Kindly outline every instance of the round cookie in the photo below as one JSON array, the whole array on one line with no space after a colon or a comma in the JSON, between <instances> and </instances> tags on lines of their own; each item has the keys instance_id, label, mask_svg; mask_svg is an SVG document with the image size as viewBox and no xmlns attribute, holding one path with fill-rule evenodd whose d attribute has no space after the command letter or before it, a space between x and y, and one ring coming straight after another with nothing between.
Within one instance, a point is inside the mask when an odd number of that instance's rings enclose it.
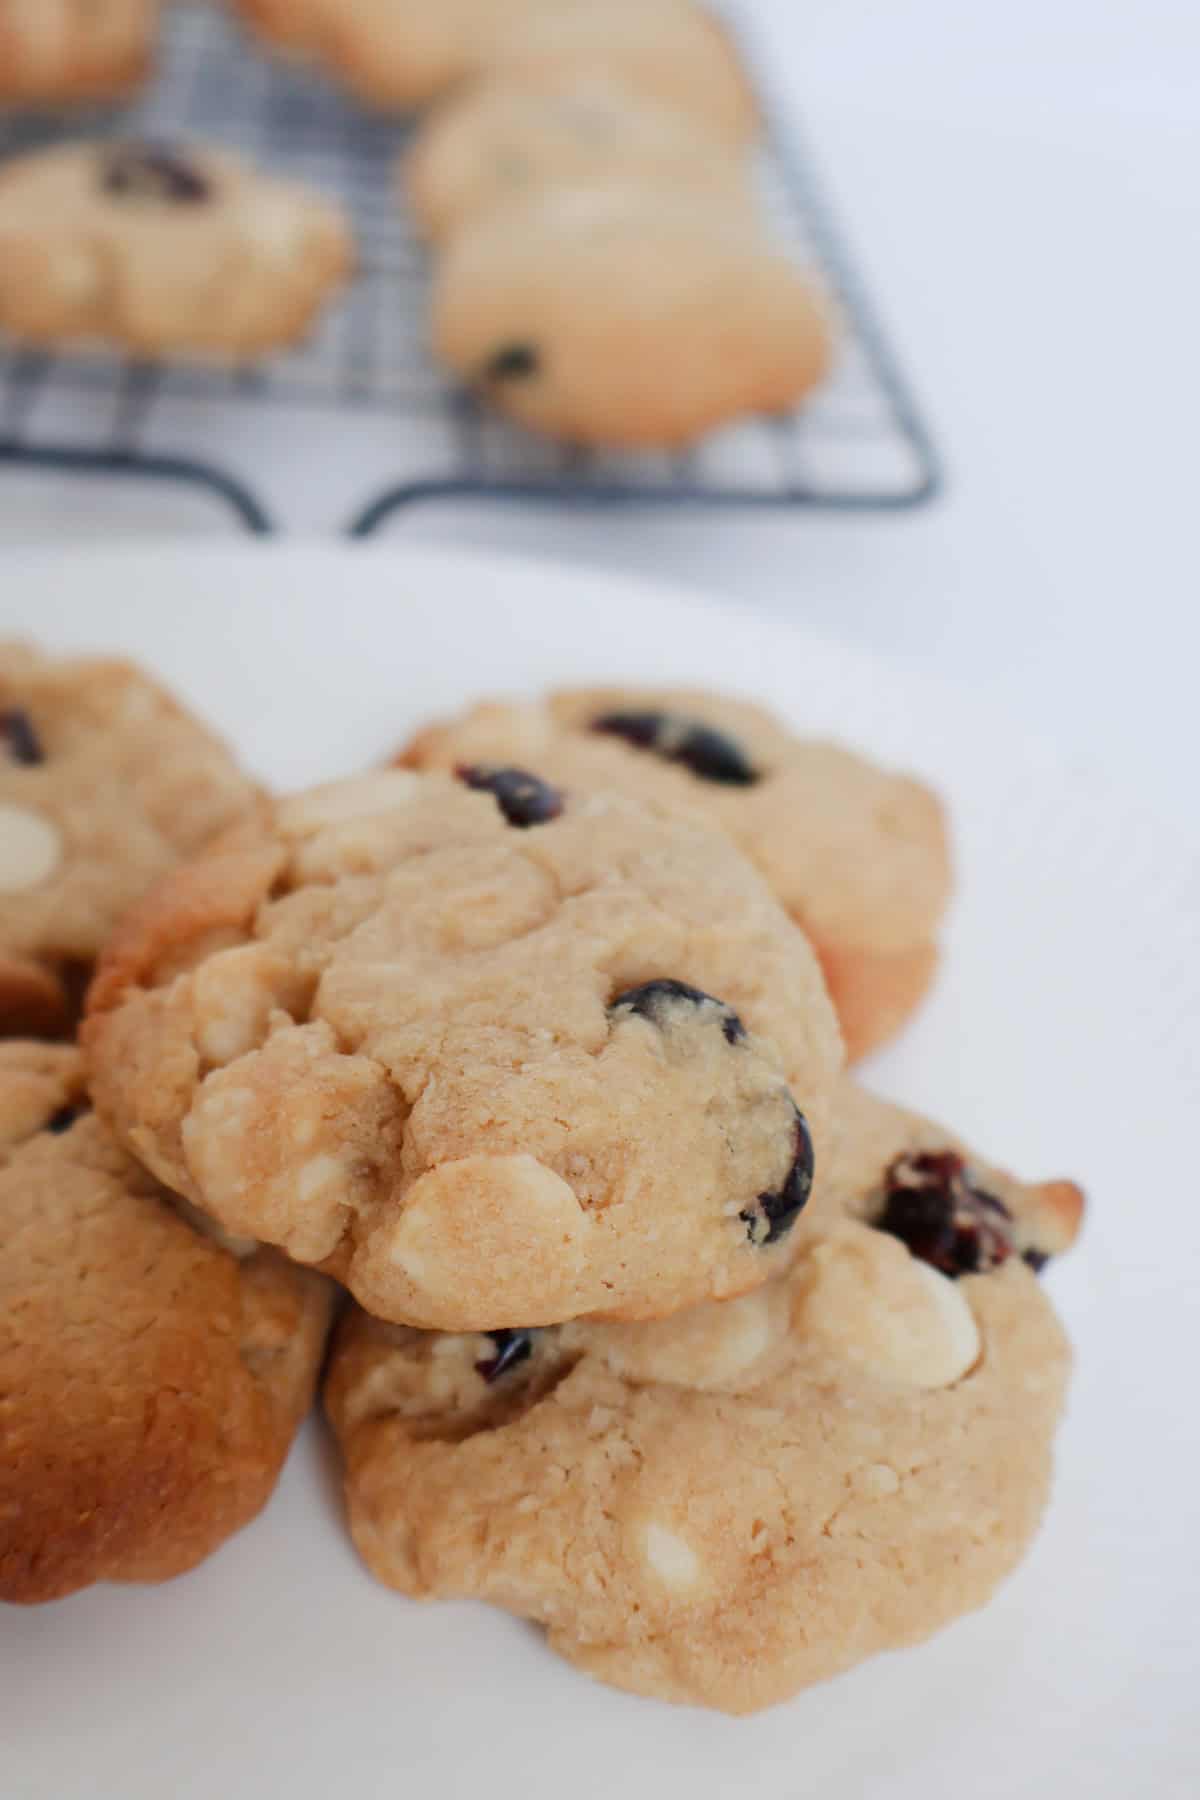
<instances>
[{"instance_id":1,"label":"round cookie","mask_svg":"<svg viewBox=\"0 0 1200 1800\"><path fill-rule=\"evenodd\" d=\"M43 344L108 341L147 357L193 352L244 358L296 341L345 279L353 259L349 231L337 207L308 187L259 174L227 152L194 147L182 152L145 144L75 144L23 155L0 167L0 327L19 340Z\"/></svg>"},{"instance_id":2,"label":"round cookie","mask_svg":"<svg viewBox=\"0 0 1200 1800\"><path fill-rule=\"evenodd\" d=\"M160 0L0 0L0 104L62 104L118 98L139 84L148 72L159 18Z\"/></svg>"},{"instance_id":3,"label":"round cookie","mask_svg":"<svg viewBox=\"0 0 1200 1800\"><path fill-rule=\"evenodd\" d=\"M540 10L549 0L440 0L433 6L428 0L234 0L235 7L256 35L272 48L316 62L365 104L385 110L424 105L474 72L496 39L513 28L527 14Z\"/></svg>"},{"instance_id":4,"label":"round cookie","mask_svg":"<svg viewBox=\"0 0 1200 1800\"><path fill-rule=\"evenodd\" d=\"M476 85L433 112L402 160L403 185L420 231L428 239L443 240L466 221L516 197L551 185L610 181L714 194L727 204L750 206L749 172L744 159L724 144L714 144L700 126L676 109L631 92L609 78L584 71L566 71L560 86L494 81Z\"/></svg>"},{"instance_id":5,"label":"round cookie","mask_svg":"<svg viewBox=\"0 0 1200 1800\"><path fill-rule=\"evenodd\" d=\"M89 996L88 1041L97 1105L135 1155L229 1231L269 1242L340 1277L372 1312L402 1322L452 1329L491 1329L591 1315L637 1318L758 1286L787 1259L789 1234L828 1147L828 1103L841 1058L840 1038L814 956L750 865L722 835L614 796L558 794L523 771L467 770L463 778L385 771L279 801L262 826L167 878L113 938Z\"/></svg>"},{"instance_id":6,"label":"round cookie","mask_svg":"<svg viewBox=\"0 0 1200 1800\"><path fill-rule=\"evenodd\" d=\"M87 1108L80 1057L73 1048L11 1041L0 1045L0 1573L0 1601L31 1603L55 1599L100 1580L158 1581L190 1569L263 1508L273 1489L295 1432L310 1403L331 1310L332 1285L267 1250L240 1261L181 1217L162 1188L120 1149Z\"/></svg>"},{"instance_id":7,"label":"round cookie","mask_svg":"<svg viewBox=\"0 0 1200 1800\"><path fill-rule=\"evenodd\" d=\"M1069 1356L1062 1332L1019 1248L1061 1247L1073 1233L1083 1199L1069 1183L1027 1189L995 1171L963 1165L961 1148L939 1128L865 1095L847 1096L836 1194L842 1215L800 1222L798 1256L778 1280L748 1296L643 1325L576 1324L542 1331L444 1337L383 1324L354 1309L342 1325L326 1385L326 1406L344 1451L350 1524L358 1548L377 1577L409 1595L482 1598L544 1625L552 1648L599 1678L652 1697L745 1713L777 1702L880 1651L916 1642L986 1599L1023 1554L1044 1506ZM916 1192L941 1224L935 1268L892 1234Z\"/></svg>"},{"instance_id":8,"label":"round cookie","mask_svg":"<svg viewBox=\"0 0 1200 1800\"><path fill-rule=\"evenodd\" d=\"M523 81L556 85L568 74L579 72L603 74L642 95L691 115L710 138L743 145L757 133L761 119L743 68L725 29L706 7L689 0L563 0L524 11L503 34L487 45L482 69L490 76L518 75Z\"/></svg>"},{"instance_id":9,"label":"round cookie","mask_svg":"<svg viewBox=\"0 0 1200 1800\"><path fill-rule=\"evenodd\" d=\"M52 659L20 644L0 643L0 1033L54 1034L69 1027L91 966L118 919L159 875L252 810L257 792L218 739L149 677L127 662L84 658Z\"/></svg>"},{"instance_id":10,"label":"round cookie","mask_svg":"<svg viewBox=\"0 0 1200 1800\"><path fill-rule=\"evenodd\" d=\"M950 861L942 807L930 789L834 744L795 737L766 711L747 702L695 690L611 688L553 693L543 704L489 702L418 734L400 759L416 768L452 767L461 762L525 762L574 787L607 787L659 805L696 808L728 832L757 866L813 943L840 1019L849 1057L856 1060L894 1034L921 1000L935 972L937 931L951 891Z\"/></svg>"},{"instance_id":11,"label":"round cookie","mask_svg":"<svg viewBox=\"0 0 1200 1800\"><path fill-rule=\"evenodd\" d=\"M824 307L806 276L768 242L750 205L716 204L712 194L625 185L553 187L470 220L443 251L435 275L431 308L433 346L438 357L493 404L527 427L576 443L614 448L682 447L743 413L781 413L795 406L828 370L831 334Z\"/></svg>"}]
</instances>

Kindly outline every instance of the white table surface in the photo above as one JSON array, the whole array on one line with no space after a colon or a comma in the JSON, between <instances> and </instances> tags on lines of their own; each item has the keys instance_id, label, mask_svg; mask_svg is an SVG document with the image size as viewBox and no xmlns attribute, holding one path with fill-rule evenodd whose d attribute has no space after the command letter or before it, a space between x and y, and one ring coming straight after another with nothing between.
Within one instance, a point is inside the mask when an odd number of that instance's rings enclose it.
<instances>
[{"instance_id":1,"label":"white table surface","mask_svg":"<svg viewBox=\"0 0 1200 1800\"><path fill-rule=\"evenodd\" d=\"M1200 428L1200 232L1196 229L1200 130L1200 9L1187 0L1006 0L1005 6L963 7L958 0L746 0L770 39L778 85L800 108L838 209L946 457L951 485L939 503L905 517L623 515L439 507L398 519L389 529L414 539L507 546L693 582L923 667L1002 702L1014 720L1139 783L1150 804L1194 820L1193 773L1200 764L1200 712L1194 692L1200 653L1200 560L1195 551L1197 439ZM0 543L228 531L210 504L190 496L0 471ZM293 530L333 531L359 495L352 444L294 443L294 425L237 414L239 461L262 430L274 501Z\"/></svg>"}]
</instances>

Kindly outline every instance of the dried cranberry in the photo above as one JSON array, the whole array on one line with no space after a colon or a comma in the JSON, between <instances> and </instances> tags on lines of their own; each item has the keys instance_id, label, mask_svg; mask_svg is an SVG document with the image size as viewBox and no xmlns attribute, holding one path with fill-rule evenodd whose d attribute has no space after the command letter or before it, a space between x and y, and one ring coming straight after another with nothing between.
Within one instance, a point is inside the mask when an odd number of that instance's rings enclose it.
<instances>
[{"instance_id":1,"label":"dried cranberry","mask_svg":"<svg viewBox=\"0 0 1200 1800\"><path fill-rule=\"evenodd\" d=\"M171 150L158 145L133 143L116 146L106 154L102 167L101 184L105 192L125 199L158 201L173 205L202 203L211 197L210 181L187 161Z\"/></svg>"},{"instance_id":2,"label":"dried cranberry","mask_svg":"<svg viewBox=\"0 0 1200 1800\"><path fill-rule=\"evenodd\" d=\"M531 773L515 767L497 767L489 765L462 765L456 771L459 779L472 789L491 793L509 824L523 829L552 820L562 814L564 802L562 793Z\"/></svg>"},{"instance_id":3,"label":"dried cranberry","mask_svg":"<svg viewBox=\"0 0 1200 1800\"><path fill-rule=\"evenodd\" d=\"M620 737L633 746L650 751L664 760L682 765L699 778L723 785L748 786L756 783L760 776L737 743L722 732L689 718L660 712L631 710L606 713L592 720L591 729L596 732Z\"/></svg>"},{"instance_id":4,"label":"dried cranberry","mask_svg":"<svg viewBox=\"0 0 1200 1800\"><path fill-rule=\"evenodd\" d=\"M484 367L484 378L489 381L501 381L530 379L540 372L540 355L535 347L523 342L502 347L489 358Z\"/></svg>"},{"instance_id":5,"label":"dried cranberry","mask_svg":"<svg viewBox=\"0 0 1200 1800\"><path fill-rule=\"evenodd\" d=\"M88 1109L79 1105L67 1104L57 1110L46 1122L44 1129L55 1135L65 1134L79 1117L80 1118Z\"/></svg>"},{"instance_id":6,"label":"dried cranberry","mask_svg":"<svg viewBox=\"0 0 1200 1800\"><path fill-rule=\"evenodd\" d=\"M759 1194L755 1209L743 1209L738 1216L746 1226L750 1241L760 1247L772 1245L787 1235L810 1198L815 1166L814 1148L805 1116L796 1107L794 1157L786 1179L778 1191Z\"/></svg>"},{"instance_id":7,"label":"dried cranberry","mask_svg":"<svg viewBox=\"0 0 1200 1800\"><path fill-rule=\"evenodd\" d=\"M480 1376L490 1385L531 1357L535 1332L529 1329L508 1329L487 1333L496 1349L496 1355L476 1362L475 1367Z\"/></svg>"},{"instance_id":8,"label":"dried cranberry","mask_svg":"<svg viewBox=\"0 0 1200 1800\"><path fill-rule=\"evenodd\" d=\"M736 1045L746 1038L746 1030L738 1014L725 1003L692 986L671 978L659 978L625 992L612 1001L609 1008L610 1014L622 1009L645 1018L660 1029L668 1022L671 1010L680 1006L711 1006L719 1009L723 1034L729 1044Z\"/></svg>"},{"instance_id":9,"label":"dried cranberry","mask_svg":"<svg viewBox=\"0 0 1200 1800\"><path fill-rule=\"evenodd\" d=\"M15 763L24 766L35 766L45 761L45 755L30 716L24 709L13 708L0 712L0 735L6 742L9 755Z\"/></svg>"},{"instance_id":10,"label":"dried cranberry","mask_svg":"<svg viewBox=\"0 0 1200 1800\"><path fill-rule=\"evenodd\" d=\"M964 1159L954 1151L909 1153L896 1158L886 1173L884 1208L876 1224L905 1243L912 1254L950 1277L992 1270L1007 1260L1013 1249L1013 1219L1004 1203L975 1185Z\"/></svg>"}]
</instances>

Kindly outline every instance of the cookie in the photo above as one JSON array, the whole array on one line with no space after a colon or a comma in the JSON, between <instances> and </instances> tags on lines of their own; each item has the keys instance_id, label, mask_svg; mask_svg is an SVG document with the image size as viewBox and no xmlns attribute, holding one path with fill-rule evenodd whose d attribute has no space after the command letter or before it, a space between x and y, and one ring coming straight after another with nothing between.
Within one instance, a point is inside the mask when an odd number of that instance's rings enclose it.
<instances>
[{"instance_id":1,"label":"cookie","mask_svg":"<svg viewBox=\"0 0 1200 1800\"><path fill-rule=\"evenodd\" d=\"M574 787L607 787L659 805L694 808L725 829L757 866L816 948L852 1060L893 1036L922 998L935 972L937 931L950 894L951 872L943 810L931 790L832 743L796 737L756 705L706 692L615 687L563 691L538 704L488 702L418 734L399 760L418 768L452 768L461 762L525 762Z\"/></svg>"},{"instance_id":2,"label":"cookie","mask_svg":"<svg viewBox=\"0 0 1200 1800\"><path fill-rule=\"evenodd\" d=\"M799 1256L776 1281L748 1296L643 1325L574 1324L551 1330L448 1336L382 1324L353 1309L337 1340L326 1388L326 1406L342 1446L351 1532L372 1572L407 1595L482 1598L545 1626L551 1647L597 1677L640 1694L743 1714L774 1703L877 1652L913 1643L986 1600L1027 1548L1048 1494L1052 1443L1070 1358L1064 1335L1020 1249L1031 1255L1065 1246L1077 1224L1083 1197L1067 1182L1030 1188L972 1161L941 1128L864 1095L847 1098L834 1210L797 1226ZM919 1195L924 1223L915 1254L896 1227L912 1223Z\"/></svg>"},{"instance_id":3,"label":"cookie","mask_svg":"<svg viewBox=\"0 0 1200 1800\"><path fill-rule=\"evenodd\" d=\"M332 1285L267 1250L239 1259L180 1216L168 1194L122 1151L87 1108L80 1057L72 1047L10 1042L0 1045L0 1601L30 1603L53 1600L100 1580L158 1581L190 1569L256 1514L270 1497L294 1434L310 1403L331 1309Z\"/></svg>"},{"instance_id":4,"label":"cookie","mask_svg":"<svg viewBox=\"0 0 1200 1800\"><path fill-rule=\"evenodd\" d=\"M308 187L262 175L227 152L199 147L176 152L153 144L71 144L19 157L0 166L0 328L19 340L40 344L106 341L147 357L199 352L243 359L298 340L348 275L353 255L348 229L337 207Z\"/></svg>"},{"instance_id":5,"label":"cookie","mask_svg":"<svg viewBox=\"0 0 1200 1800\"><path fill-rule=\"evenodd\" d=\"M138 85L149 71L159 16L159 0L0 0L0 104L63 104L119 98Z\"/></svg>"},{"instance_id":6,"label":"cookie","mask_svg":"<svg viewBox=\"0 0 1200 1800\"><path fill-rule=\"evenodd\" d=\"M828 1146L828 1100L842 1054L837 1026L813 954L750 865L720 833L613 796L556 792L527 771L484 769L449 775L383 771L280 801L265 826L167 878L112 940L90 994L86 1027L97 1105L135 1155L229 1231L269 1242L340 1277L370 1311L397 1321L449 1329L490 1329L590 1315L637 1318L758 1286L787 1258L790 1232Z\"/></svg>"},{"instance_id":7,"label":"cookie","mask_svg":"<svg viewBox=\"0 0 1200 1800\"><path fill-rule=\"evenodd\" d=\"M682 447L742 413L782 413L794 407L825 374L830 362L830 328L823 302L801 270L771 246L752 208L697 191L648 189L629 183L590 187L556 186L471 219L446 247L436 268L431 307L433 347L440 360L491 403L527 427L579 444L615 448Z\"/></svg>"},{"instance_id":8,"label":"cookie","mask_svg":"<svg viewBox=\"0 0 1200 1800\"><path fill-rule=\"evenodd\" d=\"M689 0L567 0L563 3L524 10L495 42L487 45L482 67L489 76L518 75L523 81L558 84L566 73L601 74L646 97L690 115L712 139L743 145L756 134L761 120L740 60L724 28L708 9Z\"/></svg>"},{"instance_id":9,"label":"cookie","mask_svg":"<svg viewBox=\"0 0 1200 1800\"><path fill-rule=\"evenodd\" d=\"M726 144L716 142L682 112L633 93L602 75L568 70L557 86L494 81L473 86L432 113L401 161L403 184L420 232L429 239L442 240L468 220L510 200L552 185L610 181L713 194L732 204L751 205L745 159Z\"/></svg>"},{"instance_id":10,"label":"cookie","mask_svg":"<svg viewBox=\"0 0 1200 1800\"><path fill-rule=\"evenodd\" d=\"M513 28L522 17L545 6L549 0L441 0L434 6L426 0L233 0L236 9L259 39L274 50L315 62L366 105L386 110L424 105L473 73L496 39Z\"/></svg>"},{"instance_id":11,"label":"cookie","mask_svg":"<svg viewBox=\"0 0 1200 1800\"><path fill-rule=\"evenodd\" d=\"M128 662L85 658L49 658L22 644L0 643L0 1034L50 1035L69 1028L91 966L118 919L159 875L252 810L257 792L220 741L150 677Z\"/></svg>"}]
</instances>

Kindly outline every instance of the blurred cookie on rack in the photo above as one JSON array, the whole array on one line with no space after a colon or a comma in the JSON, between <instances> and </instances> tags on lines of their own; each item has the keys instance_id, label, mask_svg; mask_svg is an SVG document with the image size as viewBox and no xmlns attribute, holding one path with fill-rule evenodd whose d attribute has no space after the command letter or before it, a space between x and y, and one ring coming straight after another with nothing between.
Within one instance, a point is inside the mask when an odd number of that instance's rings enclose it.
<instances>
[{"instance_id":1,"label":"blurred cookie on rack","mask_svg":"<svg viewBox=\"0 0 1200 1800\"><path fill-rule=\"evenodd\" d=\"M488 79L512 77L557 88L564 78L600 74L639 96L688 114L711 139L742 146L758 134L760 113L736 47L714 12L693 0L562 0L521 10L508 29L489 44L478 68Z\"/></svg>"},{"instance_id":2,"label":"blurred cookie on rack","mask_svg":"<svg viewBox=\"0 0 1200 1800\"><path fill-rule=\"evenodd\" d=\"M522 18L554 0L418 0L233 0L235 9L262 43L277 52L317 64L364 104L383 110L407 109L428 103L473 73L488 48Z\"/></svg>"},{"instance_id":3,"label":"blurred cookie on rack","mask_svg":"<svg viewBox=\"0 0 1200 1800\"><path fill-rule=\"evenodd\" d=\"M156 878L224 829L252 813L258 791L217 736L183 708L161 685L132 664L114 659L44 656L24 644L0 644L0 1034L58 1035L70 1028L92 965L119 918Z\"/></svg>"},{"instance_id":4,"label":"blurred cookie on rack","mask_svg":"<svg viewBox=\"0 0 1200 1800\"><path fill-rule=\"evenodd\" d=\"M506 71L556 85L564 74L604 73L634 90L688 112L729 142L743 142L756 128L757 112L735 51L716 18L694 0L438 0L233 0L236 9L259 40L283 53L315 62L366 105L387 110L418 107L440 98L466 79Z\"/></svg>"},{"instance_id":5,"label":"blurred cookie on rack","mask_svg":"<svg viewBox=\"0 0 1200 1800\"><path fill-rule=\"evenodd\" d=\"M61 105L122 98L150 73L160 11L160 0L0 0L0 105Z\"/></svg>"},{"instance_id":6,"label":"blurred cookie on rack","mask_svg":"<svg viewBox=\"0 0 1200 1800\"><path fill-rule=\"evenodd\" d=\"M0 329L21 341L39 344L110 343L147 357L194 353L245 359L298 340L347 278L354 257L350 231L337 205L307 186L261 173L225 150L134 142L73 143L30 153L0 165Z\"/></svg>"},{"instance_id":7,"label":"blurred cookie on rack","mask_svg":"<svg viewBox=\"0 0 1200 1800\"><path fill-rule=\"evenodd\" d=\"M422 236L442 241L475 216L551 186L611 181L706 194L748 206L750 173L744 153L718 140L684 112L630 90L608 75L584 69L566 71L555 85L501 78L473 85L432 112L401 161L402 184Z\"/></svg>"},{"instance_id":8,"label":"blurred cookie on rack","mask_svg":"<svg viewBox=\"0 0 1200 1800\"><path fill-rule=\"evenodd\" d=\"M620 449L686 447L720 425L746 413L781 414L793 408L826 375L832 356L830 313L815 283L769 240L751 204L720 192L625 183L553 186L471 218L439 252L431 301L431 336L435 354L485 400L529 428L578 444Z\"/></svg>"},{"instance_id":9,"label":"blurred cookie on rack","mask_svg":"<svg viewBox=\"0 0 1200 1800\"><path fill-rule=\"evenodd\" d=\"M89 1110L79 1053L74 1048L11 1041L0 1046L0 1568L0 1600L27 1604L53 1600L101 1580L156 1582L190 1569L256 1514L270 1498L296 1430L309 1407L333 1305L333 1285L254 1245L226 1247L204 1233L151 1176L124 1153Z\"/></svg>"}]
</instances>

